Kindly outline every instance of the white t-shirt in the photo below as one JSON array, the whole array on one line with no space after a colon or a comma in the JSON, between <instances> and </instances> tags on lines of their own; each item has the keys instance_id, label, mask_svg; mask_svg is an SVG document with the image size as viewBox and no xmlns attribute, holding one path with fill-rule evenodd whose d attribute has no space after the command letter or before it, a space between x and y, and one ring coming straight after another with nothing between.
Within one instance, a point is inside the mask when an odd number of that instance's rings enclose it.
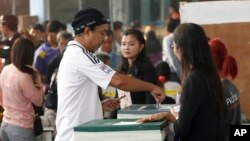
<instances>
[{"instance_id":1,"label":"white t-shirt","mask_svg":"<svg viewBox=\"0 0 250 141\"><path fill-rule=\"evenodd\" d=\"M181 65L174 53L170 46L173 44L174 36L173 38L173 33L172 33L168 35L163 38L163 49L162 54L163 52L162 60L167 62L169 65L171 72L176 72L179 78L180 78L181 74Z\"/></svg>"},{"instance_id":2,"label":"white t-shirt","mask_svg":"<svg viewBox=\"0 0 250 141\"><path fill-rule=\"evenodd\" d=\"M98 85L104 89L108 86L110 82L112 77L116 72L108 66L104 64L96 57L90 52L83 48L81 44L75 41L70 41L64 54L59 67L58 76L58 105L56 123L57 131L57 135L55 141L74 141L74 127L95 119L102 119L103 115L101 102L99 98L98 91Z\"/></svg>"}]
</instances>

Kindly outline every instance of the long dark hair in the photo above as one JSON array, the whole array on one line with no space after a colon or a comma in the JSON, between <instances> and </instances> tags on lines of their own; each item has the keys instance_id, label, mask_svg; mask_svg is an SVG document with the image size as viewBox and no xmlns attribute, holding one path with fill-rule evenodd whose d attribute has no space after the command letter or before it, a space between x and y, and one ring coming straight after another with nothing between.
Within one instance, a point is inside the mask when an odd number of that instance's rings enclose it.
<instances>
[{"instance_id":1,"label":"long dark hair","mask_svg":"<svg viewBox=\"0 0 250 141\"><path fill-rule=\"evenodd\" d=\"M121 62L118 67L117 71L120 73L127 74L131 74L132 70L133 72L134 70L142 65L146 65L149 61L150 62L149 58L147 57L145 48L146 48L145 44L145 40L143 35L141 31L134 29L129 29L124 32L124 36L132 35L139 41L140 45L143 44L144 46L144 47L139 54L133 63L131 67L129 66L128 59L123 57L122 55L121 60Z\"/></svg>"},{"instance_id":2,"label":"long dark hair","mask_svg":"<svg viewBox=\"0 0 250 141\"><path fill-rule=\"evenodd\" d=\"M146 35L147 40L146 41L146 50L147 54L153 54L151 53L161 52L162 50L161 44L159 40L158 40L156 35L154 31L149 31Z\"/></svg>"},{"instance_id":3,"label":"long dark hair","mask_svg":"<svg viewBox=\"0 0 250 141\"><path fill-rule=\"evenodd\" d=\"M31 74L30 69L30 68L26 66L32 66L34 56L34 52L35 50L34 45L30 40L22 38L18 38L14 43L11 52L11 61L18 69L19 70L25 73L27 73Z\"/></svg>"},{"instance_id":4,"label":"long dark hair","mask_svg":"<svg viewBox=\"0 0 250 141\"><path fill-rule=\"evenodd\" d=\"M19 70L24 73L31 75L31 77L35 85L36 85L39 83L39 79L41 79L37 76L39 75L38 71L33 68L32 65L34 56L35 48L34 44L29 40L21 37L16 40L15 41L12 48L11 53L11 60L12 64L14 64L17 68Z\"/></svg>"},{"instance_id":5,"label":"long dark hair","mask_svg":"<svg viewBox=\"0 0 250 141\"><path fill-rule=\"evenodd\" d=\"M174 35L174 41L176 44L176 48L180 49L181 55L182 77L182 81L184 81L188 75L191 69L197 70L197 71L203 75L206 80L208 86L208 90L211 98L214 103L215 109L216 107L216 112L219 113L223 111L225 101L224 98L223 91L219 76L214 63L212 57L205 32L204 31L199 25L191 23L184 23L186 24L182 24L175 30Z\"/></svg>"}]
</instances>

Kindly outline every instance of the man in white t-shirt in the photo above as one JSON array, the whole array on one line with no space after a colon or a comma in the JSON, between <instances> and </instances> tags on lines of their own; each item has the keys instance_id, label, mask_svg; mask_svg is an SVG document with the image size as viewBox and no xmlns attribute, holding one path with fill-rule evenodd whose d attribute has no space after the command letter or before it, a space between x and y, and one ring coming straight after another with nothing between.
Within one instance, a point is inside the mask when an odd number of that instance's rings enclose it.
<instances>
[{"instance_id":1,"label":"man in white t-shirt","mask_svg":"<svg viewBox=\"0 0 250 141\"><path fill-rule=\"evenodd\" d=\"M180 24L180 20L176 19L171 19L168 24L167 27L167 29L168 35L163 38L163 48L162 55L163 53L162 60L168 63L170 68L171 74L170 78L167 78L173 80L171 81L175 81L179 83L180 83L181 75L181 66L180 62L176 56L175 55L172 47L171 47L173 43L174 39L174 37L173 33L176 27Z\"/></svg>"},{"instance_id":2,"label":"man in white t-shirt","mask_svg":"<svg viewBox=\"0 0 250 141\"><path fill-rule=\"evenodd\" d=\"M150 91L157 101L162 102L165 98L163 89L153 84L125 75L119 74L99 60L93 53L100 47L107 37L106 33L109 27L107 20L100 11L93 8L86 8L86 9L78 11L74 17L72 24L75 33L75 37L74 41L70 41L65 51L59 67L58 78L58 105L56 123L57 133L55 141L73 141L75 140L73 128L94 119L103 119L103 110L110 111L114 110L119 107L119 102L116 100L109 100L101 102L98 95L98 85L104 89L109 85L127 91Z\"/></svg>"}]
</instances>

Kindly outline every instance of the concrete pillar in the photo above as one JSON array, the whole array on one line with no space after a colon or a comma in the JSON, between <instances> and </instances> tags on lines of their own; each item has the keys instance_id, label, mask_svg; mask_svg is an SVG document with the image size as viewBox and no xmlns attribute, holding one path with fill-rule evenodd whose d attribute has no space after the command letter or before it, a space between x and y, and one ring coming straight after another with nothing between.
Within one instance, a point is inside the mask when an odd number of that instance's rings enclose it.
<instances>
[{"instance_id":1,"label":"concrete pillar","mask_svg":"<svg viewBox=\"0 0 250 141\"><path fill-rule=\"evenodd\" d=\"M163 25L164 23L165 18L169 15L170 0L161 0L161 20Z\"/></svg>"},{"instance_id":2,"label":"concrete pillar","mask_svg":"<svg viewBox=\"0 0 250 141\"><path fill-rule=\"evenodd\" d=\"M50 20L50 0L30 0L30 16L38 16L38 22L42 23L43 22L47 20Z\"/></svg>"},{"instance_id":3,"label":"concrete pillar","mask_svg":"<svg viewBox=\"0 0 250 141\"><path fill-rule=\"evenodd\" d=\"M124 23L125 24L127 24L129 21L129 1L127 0L112 0L108 1L111 2L112 8L112 13L109 14L113 16L112 17L113 21L120 21Z\"/></svg>"},{"instance_id":4,"label":"concrete pillar","mask_svg":"<svg viewBox=\"0 0 250 141\"><path fill-rule=\"evenodd\" d=\"M16 15L16 0L12 0L12 14L15 15Z\"/></svg>"},{"instance_id":5,"label":"concrete pillar","mask_svg":"<svg viewBox=\"0 0 250 141\"><path fill-rule=\"evenodd\" d=\"M151 24L149 22L151 21L150 16L151 16L150 5L151 4L150 0L141 0L141 13L140 11L141 15L141 20L142 24Z\"/></svg>"}]
</instances>

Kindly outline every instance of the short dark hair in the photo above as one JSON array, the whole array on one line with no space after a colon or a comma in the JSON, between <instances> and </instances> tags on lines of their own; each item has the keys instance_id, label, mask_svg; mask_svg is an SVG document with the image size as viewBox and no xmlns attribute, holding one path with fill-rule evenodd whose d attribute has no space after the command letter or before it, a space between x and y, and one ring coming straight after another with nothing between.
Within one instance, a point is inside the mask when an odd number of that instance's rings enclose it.
<instances>
[{"instance_id":1,"label":"short dark hair","mask_svg":"<svg viewBox=\"0 0 250 141\"><path fill-rule=\"evenodd\" d=\"M62 25L62 30L66 31L67 29L67 25L65 23L61 23Z\"/></svg>"},{"instance_id":2,"label":"short dark hair","mask_svg":"<svg viewBox=\"0 0 250 141\"><path fill-rule=\"evenodd\" d=\"M37 23L32 25L32 29L37 30L41 32L45 32L44 27L42 24Z\"/></svg>"},{"instance_id":3,"label":"short dark hair","mask_svg":"<svg viewBox=\"0 0 250 141\"><path fill-rule=\"evenodd\" d=\"M62 31L58 33L57 36L57 40L58 42L60 38L63 38L70 41L71 40L73 40L73 37L71 33L64 31Z\"/></svg>"},{"instance_id":4,"label":"short dark hair","mask_svg":"<svg viewBox=\"0 0 250 141\"><path fill-rule=\"evenodd\" d=\"M53 21L49 21L47 25L47 32L52 32L56 33L63 29L62 23L60 21L56 20L51 20Z\"/></svg>"},{"instance_id":5,"label":"short dark hair","mask_svg":"<svg viewBox=\"0 0 250 141\"><path fill-rule=\"evenodd\" d=\"M156 70L158 76L162 75L165 76L166 79L169 80L171 75L171 73L170 68L168 63L164 61L162 61L158 62L155 66Z\"/></svg>"},{"instance_id":6,"label":"short dark hair","mask_svg":"<svg viewBox=\"0 0 250 141\"><path fill-rule=\"evenodd\" d=\"M179 24L180 24L180 20L178 19L170 19L169 23L167 25L167 31L171 33L174 32L174 31Z\"/></svg>"},{"instance_id":7,"label":"short dark hair","mask_svg":"<svg viewBox=\"0 0 250 141\"><path fill-rule=\"evenodd\" d=\"M18 18L14 15L2 15L0 18L0 23L6 26L12 31L17 31L18 27Z\"/></svg>"},{"instance_id":8,"label":"short dark hair","mask_svg":"<svg viewBox=\"0 0 250 141\"><path fill-rule=\"evenodd\" d=\"M118 21L115 21L113 24L115 32L117 30L121 30L123 25L122 22Z\"/></svg>"},{"instance_id":9,"label":"short dark hair","mask_svg":"<svg viewBox=\"0 0 250 141\"><path fill-rule=\"evenodd\" d=\"M132 22L131 25L132 30L133 29L137 29L141 27L141 22L138 20L136 20Z\"/></svg>"},{"instance_id":10,"label":"short dark hair","mask_svg":"<svg viewBox=\"0 0 250 141\"><path fill-rule=\"evenodd\" d=\"M11 61L20 71L25 72L26 66L27 65L32 65L34 56L34 50L35 52L34 44L29 40L21 37L17 39L16 39L12 47L11 54Z\"/></svg>"}]
</instances>

